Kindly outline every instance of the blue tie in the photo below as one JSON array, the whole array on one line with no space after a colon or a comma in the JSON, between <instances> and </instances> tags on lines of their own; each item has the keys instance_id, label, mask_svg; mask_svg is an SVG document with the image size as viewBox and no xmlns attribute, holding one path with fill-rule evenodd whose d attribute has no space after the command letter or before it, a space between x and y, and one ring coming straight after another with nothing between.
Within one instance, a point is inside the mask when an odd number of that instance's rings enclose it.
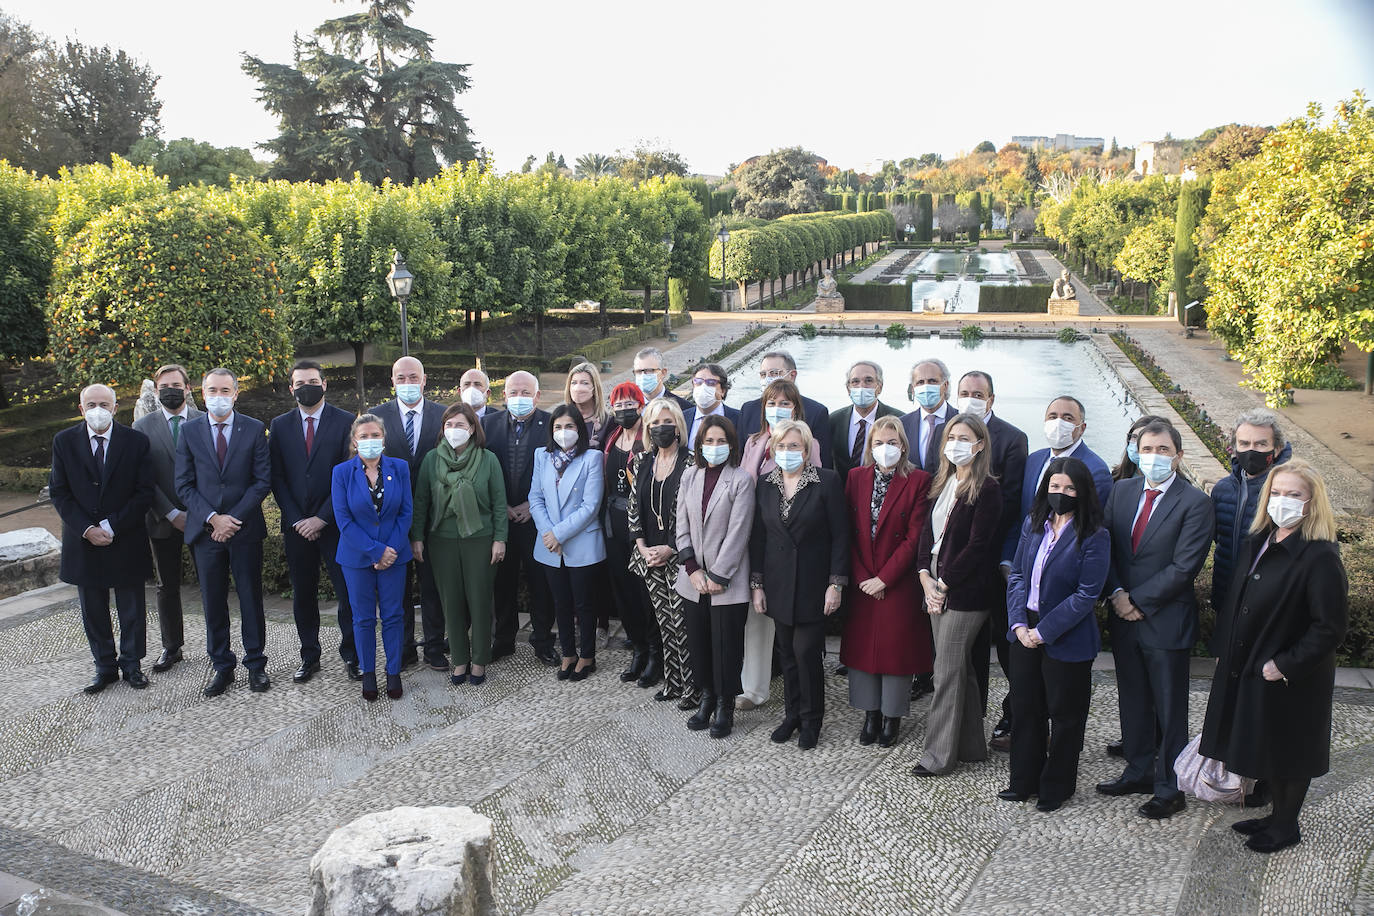
<instances>
[{"instance_id":1,"label":"blue tie","mask_svg":"<svg viewBox=\"0 0 1374 916\"><path fill-rule=\"evenodd\" d=\"M412 409L407 412L405 423L405 429L411 453L414 454L416 450L415 420L416 411Z\"/></svg>"}]
</instances>

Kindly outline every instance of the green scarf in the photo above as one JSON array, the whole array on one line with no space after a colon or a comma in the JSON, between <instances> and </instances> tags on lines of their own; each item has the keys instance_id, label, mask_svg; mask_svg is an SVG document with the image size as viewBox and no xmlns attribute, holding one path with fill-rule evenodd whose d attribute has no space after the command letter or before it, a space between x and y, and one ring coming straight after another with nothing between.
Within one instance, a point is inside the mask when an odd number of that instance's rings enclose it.
<instances>
[{"instance_id":1,"label":"green scarf","mask_svg":"<svg viewBox=\"0 0 1374 916\"><path fill-rule=\"evenodd\" d=\"M430 530L435 530L441 522L451 516L456 519L459 537L470 537L483 527L483 520L480 516L473 480L481 460L476 456L483 450L472 443L460 454L456 454L452 447L445 441L438 444L434 450L437 456L438 464L432 484L432 502L436 508L431 517Z\"/></svg>"}]
</instances>

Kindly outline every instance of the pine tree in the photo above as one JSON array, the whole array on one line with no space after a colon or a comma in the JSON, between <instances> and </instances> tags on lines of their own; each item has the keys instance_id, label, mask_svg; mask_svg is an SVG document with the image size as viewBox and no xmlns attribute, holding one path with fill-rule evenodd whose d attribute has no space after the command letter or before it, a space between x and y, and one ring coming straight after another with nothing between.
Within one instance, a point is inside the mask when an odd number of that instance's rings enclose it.
<instances>
[{"instance_id":1,"label":"pine tree","mask_svg":"<svg viewBox=\"0 0 1374 916\"><path fill-rule=\"evenodd\" d=\"M1038 188L1043 179L1043 176L1038 163L1038 157L1035 151L1031 151L1027 155L1023 171L1023 176L1033 190Z\"/></svg>"}]
</instances>

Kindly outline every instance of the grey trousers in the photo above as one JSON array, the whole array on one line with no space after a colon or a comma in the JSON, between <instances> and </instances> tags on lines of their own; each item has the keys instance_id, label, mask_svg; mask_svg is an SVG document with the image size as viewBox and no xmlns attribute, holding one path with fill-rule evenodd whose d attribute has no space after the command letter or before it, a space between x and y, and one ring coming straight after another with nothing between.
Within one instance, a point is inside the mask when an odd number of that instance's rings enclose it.
<instances>
[{"instance_id":1,"label":"grey trousers","mask_svg":"<svg viewBox=\"0 0 1374 916\"><path fill-rule=\"evenodd\" d=\"M982 702L970 654L972 644L988 615L988 611L947 610L931 617L935 653L934 674L934 692L928 716L924 748L920 764L933 773L946 774L959 763L986 760L987 746L983 728Z\"/></svg>"},{"instance_id":2,"label":"grey trousers","mask_svg":"<svg viewBox=\"0 0 1374 916\"><path fill-rule=\"evenodd\" d=\"M883 675L866 673L850 666L848 670L849 690L849 700L851 707L868 712L878 710L885 716L898 718L908 716L910 709L911 688L913 679L912 675Z\"/></svg>"}]
</instances>

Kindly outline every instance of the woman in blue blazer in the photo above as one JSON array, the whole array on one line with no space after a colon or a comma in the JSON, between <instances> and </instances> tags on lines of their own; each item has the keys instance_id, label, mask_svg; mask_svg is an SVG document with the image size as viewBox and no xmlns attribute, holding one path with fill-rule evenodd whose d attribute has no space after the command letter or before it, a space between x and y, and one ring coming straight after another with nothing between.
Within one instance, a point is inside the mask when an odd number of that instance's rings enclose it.
<instances>
[{"instance_id":1,"label":"woman in blue blazer","mask_svg":"<svg viewBox=\"0 0 1374 916\"><path fill-rule=\"evenodd\" d=\"M407 564L412 556L409 535L413 511L408 462L384 455L385 429L380 417L364 413L352 423L351 440L355 456L333 467L331 496L340 535L336 558L344 576L353 613L354 636L363 678L362 694L368 702L378 699L376 672L376 622L380 615L386 659L388 697L399 700L403 693L400 677L403 634L403 597Z\"/></svg>"},{"instance_id":2,"label":"woman in blue blazer","mask_svg":"<svg viewBox=\"0 0 1374 916\"><path fill-rule=\"evenodd\" d=\"M1052 460L1037 489L1031 511L1024 524L1007 585L1012 723L1009 787L998 795L1005 801L1022 801L1038 795L1037 809L1046 812L1058 809L1075 791L1079 757L1083 746L1091 693L1091 666L1101 646L1094 608L1106 580L1110 559L1110 535L1103 526L1103 513L1091 473L1083 461L1071 457Z\"/></svg>"},{"instance_id":3,"label":"woman in blue blazer","mask_svg":"<svg viewBox=\"0 0 1374 916\"><path fill-rule=\"evenodd\" d=\"M603 492L602 457L599 450L589 449L589 433L579 410L567 403L554 409L550 416L550 444L536 451L528 506L539 536L534 545L534 560L544 565L554 603L563 660L557 675L560 680L581 680L595 671L596 613L592 598L596 592L595 565L605 560L605 544L599 515Z\"/></svg>"}]
</instances>

